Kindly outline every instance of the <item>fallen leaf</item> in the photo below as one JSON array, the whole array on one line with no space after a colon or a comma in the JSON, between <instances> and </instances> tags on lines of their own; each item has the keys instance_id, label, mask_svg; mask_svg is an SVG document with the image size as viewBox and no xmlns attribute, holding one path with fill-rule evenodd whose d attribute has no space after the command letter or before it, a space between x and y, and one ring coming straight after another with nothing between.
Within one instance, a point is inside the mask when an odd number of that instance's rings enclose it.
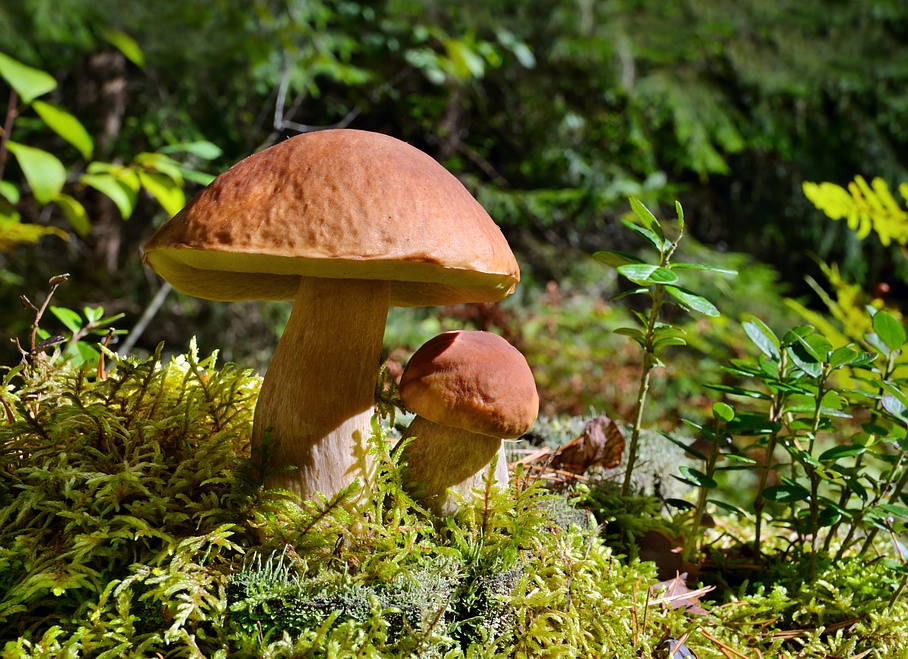
<instances>
[{"instance_id":1,"label":"fallen leaf","mask_svg":"<svg viewBox=\"0 0 908 659\"><path fill-rule=\"evenodd\" d=\"M698 615L704 615L708 612L700 606L699 597L713 590L715 586L707 586L694 590L688 589L686 585L687 573L680 573L671 579L659 582L650 587L651 592L657 593L660 589L664 591L656 602L666 603L670 605L672 609L684 608L687 613Z\"/></svg>"},{"instance_id":2,"label":"fallen leaf","mask_svg":"<svg viewBox=\"0 0 908 659\"><path fill-rule=\"evenodd\" d=\"M617 423L604 414L589 421L585 426L580 435L569 443L556 450L549 464L552 469L561 469L579 474L594 466L601 466L608 469L619 466L625 445L625 438Z\"/></svg>"}]
</instances>

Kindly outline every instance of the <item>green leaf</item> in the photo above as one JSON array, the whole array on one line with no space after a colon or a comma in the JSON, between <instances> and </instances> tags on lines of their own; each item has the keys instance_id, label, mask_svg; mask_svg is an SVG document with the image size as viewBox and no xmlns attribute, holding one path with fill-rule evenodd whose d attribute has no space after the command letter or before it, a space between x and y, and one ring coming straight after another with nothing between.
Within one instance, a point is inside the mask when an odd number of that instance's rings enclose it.
<instances>
[{"instance_id":1,"label":"green leaf","mask_svg":"<svg viewBox=\"0 0 908 659\"><path fill-rule=\"evenodd\" d=\"M744 516L746 515L744 511L726 502L718 500L712 499L707 499L707 502L712 504L718 508L732 514L739 516Z\"/></svg>"},{"instance_id":2,"label":"green leaf","mask_svg":"<svg viewBox=\"0 0 908 659\"><path fill-rule=\"evenodd\" d=\"M742 327L750 340L769 358L778 361L781 357L780 349L781 345L779 340L769 327L759 319L755 317L742 323Z\"/></svg>"},{"instance_id":3,"label":"green leaf","mask_svg":"<svg viewBox=\"0 0 908 659\"><path fill-rule=\"evenodd\" d=\"M885 311L877 311L874 315L872 321L873 329L876 334L891 351L900 350L904 345L906 341L906 333L904 328L901 323Z\"/></svg>"},{"instance_id":4,"label":"green leaf","mask_svg":"<svg viewBox=\"0 0 908 659\"><path fill-rule=\"evenodd\" d=\"M85 306L83 309L83 314L87 320L91 323L95 323L103 317L103 307L99 306L94 308Z\"/></svg>"},{"instance_id":5,"label":"green leaf","mask_svg":"<svg viewBox=\"0 0 908 659\"><path fill-rule=\"evenodd\" d=\"M70 309L61 307L50 306L49 309L67 329L74 333L78 332L82 326L82 318L78 313Z\"/></svg>"},{"instance_id":6,"label":"green leaf","mask_svg":"<svg viewBox=\"0 0 908 659\"><path fill-rule=\"evenodd\" d=\"M644 342L645 338L643 332L636 328L623 327L621 328L617 328L614 333L629 337L639 342Z\"/></svg>"},{"instance_id":7,"label":"green leaf","mask_svg":"<svg viewBox=\"0 0 908 659\"><path fill-rule=\"evenodd\" d=\"M713 414L716 419L727 423L733 420L735 416L735 410L729 405L721 401L713 404L712 409Z\"/></svg>"},{"instance_id":8,"label":"green leaf","mask_svg":"<svg viewBox=\"0 0 908 659\"><path fill-rule=\"evenodd\" d=\"M675 445L699 459L705 461L707 457L695 449L691 449L688 443L677 439L668 434L663 431L659 431L663 437Z\"/></svg>"},{"instance_id":9,"label":"green leaf","mask_svg":"<svg viewBox=\"0 0 908 659\"><path fill-rule=\"evenodd\" d=\"M842 458L860 455L866 451L866 447L861 445L853 444L849 445L842 445L836 446L822 453L817 459L822 462L831 461L835 461Z\"/></svg>"},{"instance_id":10,"label":"green leaf","mask_svg":"<svg viewBox=\"0 0 908 659\"><path fill-rule=\"evenodd\" d=\"M686 263L674 263L670 264L672 269L692 270L712 272L717 273L731 275L738 275L737 271L707 265Z\"/></svg>"},{"instance_id":11,"label":"green leaf","mask_svg":"<svg viewBox=\"0 0 908 659\"><path fill-rule=\"evenodd\" d=\"M74 116L64 109L37 99L32 106L47 126L77 149L86 160L91 158L94 146L93 140L81 122Z\"/></svg>"},{"instance_id":12,"label":"green leaf","mask_svg":"<svg viewBox=\"0 0 908 659\"><path fill-rule=\"evenodd\" d=\"M127 59L140 68L144 67L145 62L143 51L136 41L130 36L124 32L117 30L105 29L101 31L102 37L121 52Z\"/></svg>"},{"instance_id":13,"label":"green leaf","mask_svg":"<svg viewBox=\"0 0 908 659\"><path fill-rule=\"evenodd\" d=\"M629 200L631 208L634 213L641 222L643 226L657 236L660 242L664 244L664 235L660 223L652 213L635 197L630 197Z\"/></svg>"},{"instance_id":14,"label":"green leaf","mask_svg":"<svg viewBox=\"0 0 908 659\"><path fill-rule=\"evenodd\" d=\"M484 75L485 63L481 56L468 44L461 40L453 39L446 39L443 43L451 65L449 72L460 80L467 80L471 78L480 78Z\"/></svg>"},{"instance_id":15,"label":"green leaf","mask_svg":"<svg viewBox=\"0 0 908 659\"><path fill-rule=\"evenodd\" d=\"M10 152L14 154L36 200L42 204L47 204L58 195L66 181L66 171L61 161L53 155L46 151L15 142L10 141L6 143Z\"/></svg>"},{"instance_id":16,"label":"green leaf","mask_svg":"<svg viewBox=\"0 0 908 659\"><path fill-rule=\"evenodd\" d=\"M676 509L684 511L691 511L696 509L695 505L682 499L673 498L665 499L665 503Z\"/></svg>"},{"instance_id":17,"label":"green leaf","mask_svg":"<svg viewBox=\"0 0 908 659\"><path fill-rule=\"evenodd\" d=\"M782 345L787 346L798 344L801 338L806 336L815 332L815 328L810 325L803 325L791 329L786 332L781 342Z\"/></svg>"},{"instance_id":18,"label":"green leaf","mask_svg":"<svg viewBox=\"0 0 908 659\"><path fill-rule=\"evenodd\" d=\"M906 409L908 409L900 399L890 394L884 394L881 399L881 405L885 411L899 419L903 423L908 422L908 414L906 414Z\"/></svg>"},{"instance_id":19,"label":"green leaf","mask_svg":"<svg viewBox=\"0 0 908 659\"><path fill-rule=\"evenodd\" d=\"M680 202L676 200L675 203L675 207L678 221L680 229L683 233L685 226L685 222L683 208Z\"/></svg>"},{"instance_id":20,"label":"green leaf","mask_svg":"<svg viewBox=\"0 0 908 659\"><path fill-rule=\"evenodd\" d=\"M81 203L69 195L61 193L53 200L63 211L76 234L83 238L87 237L91 228L87 211Z\"/></svg>"},{"instance_id":21,"label":"green leaf","mask_svg":"<svg viewBox=\"0 0 908 659\"><path fill-rule=\"evenodd\" d=\"M0 181L0 196L4 197L9 203L14 205L19 203L20 198L20 193L16 185L9 181Z\"/></svg>"},{"instance_id":22,"label":"green leaf","mask_svg":"<svg viewBox=\"0 0 908 659\"><path fill-rule=\"evenodd\" d=\"M191 169L181 166L180 171L184 179L190 181L194 182L202 186L208 186L217 176L205 172L201 172L197 170Z\"/></svg>"},{"instance_id":23,"label":"green leaf","mask_svg":"<svg viewBox=\"0 0 908 659\"><path fill-rule=\"evenodd\" d=\"M705 298L683 288L668 285L664 288L668 293L682 304L687 309L698 312L710 317L717 317L721 315L716 307Z\"/></svg>"},{"instance_id":24,"label":"green leaf","mask_svg":"<svg viewBox=\"0 0 908 659\"><path fill-rule=\"evenodd\" d=\"M128 219L131 215L137 202L137 194L125 183L120 179L110 174L89 174L82 175L81 182L97 190L111 199L117 207L123 219Z\"/></svg>"},{"instance_id":25,"label":"green leaf","mask_svg":"<svg viewBox=\"0 0 908 659\"><path fill-rule=\"evenodd\" d=\"M643 261L634 255L615 250L602 250L593 253L593 258L611 267L616 268L623 265L644 263Z\"/></svg>"},{"instance_id":26,"label":"green leaf","mask_svg":"<svg viewBox=\"0 0 908 659\"><path fill-rule=\"evenodd\" d=\"M723 453L723 456L730 461L739 463L743 465L757 465L757 460L744 456L732 453ZM729 469L734 468L739 468L737 467L729 467Z\"/></svg>"},{"instance_id":27,"label":"green leaf","mask_svg":"<svg viewBox=\"0 0 908 659\"><path fill-rule=\"evenodd\" d=\"M843 517L841 509L836 506L829 505L820 509L818 517L818 527L823 528L828 527L838 522Z\"/></svg>"},{"instance_id":28,"label":"green leaf","mask_svg":"<svg viewBox=\"0 0 908 659\"><path fill-rule=\"evenodd\" d=\"M783 426L780 422L769 419L766 415L755 412L742 412L737 414L732 421L728 422L727 429L734 434L747 436L766 435L770 435L779 432Z\"/></svg>"},{"instance_id":29,"label":"green leaf","mask_svg":"<svg viewBox=\"0 0 908 659\"><path fill-rule=\"evenodd\" d=\"M203 160L213 160L219 158L223 153L222 149L210 141L202 140L161 147L160 153L175 153L182 152L189 153Z\"/></svg>"},{"instance_id":30,"label":"green leaf","mask_svg":"<svg viewBox=\"0 0 908 659\"><path fill-rule=\"evenodd\" d=\"M87 171L88 174L106 174L112 176L134 193L138 195L142 187L140 179L137 172L138 168L132 165L129 166L117 165L110 163L94 161L88 164Z\"/></svg>"},{"instance_id":31,"label":"green leaf","mask_svg":"<svg viewBox=\"0 0 908 659\"><path fill-rule=\"evenodd\" d=\"M908 508L899 505L893 504L881 504L876 508L878 508L890 514L903 519L908 519Z\"/></svg>"},{"instance_id":32,"label":"green leaf","mask_svg":"<svg viewBox=\"0 0 908 659\"><path fill-rule=\"evenodd\" d=\"M799 343L813 360L819 363L826 362L832 349L832 345L826 338L819 334L814 333L806 336L798 336ZM793 347L797 350L798 344Z\"/></svg>"},{"instance_id":33,"label":"green leaf","mask_svg":"<svg viewBox=\"0 0 908 659\"><path fill-rule=\"evenodd\" d=\"M822 375L823 369L822 362L825 361L826 354L821 352L821 346L815 342L808 343L806 339L811 339L814 335L806 337L797 336L797 342L790 346L789 354L793 362L805 373L811 377L818 378Z\"/></svg>"},{"instance_id":34,"label":"green leaf","mask_svg":"<svg viewBox=\"0 0 908 659\"><path fill-rule=\"evenodd\" d=\"M808 498L810 494L809 490L797 484L786 484L767 487L763 492L764 498L781 503L791 503L804 500Z\"/></svg>"},{"instance_id":35,"label":"green leaf","mask_svg":"<svg viewBox=\"0 0 908 659\"><path fill-rule=\"evenodd\" d=\"M644 294L650 294L650 289L646 288L637 288L623 292L611 297L609 301L614 301L618 300L635 295Z\"/></svg>"},{"instance_id":36,"label":"green leaf","mask_svg":"<svg viewBox=\"0 0 908 659\"><path fill-rule=\"evenodd\" d=\"M719 485L715 480L698 470L687 466L681 466L678 470L697 486L709 489L715 488Z\"/></svg>"},{"instance_id":37,"label":"green leaf","mask_svg":"<svg viewBox=\"0 0 908 659\"><path fill-rule=\"evenodd\" d=\"M770 400L771 396L767 393L735 386L706 384L705 387L709 389L733 395L763 400Z\"/></svg>"},{"instance_id":38,"label":"green leaf","mask_svg":"<svg viewBox=\"0 0 908 659\"><path fill-rule=\"evenodd\" d=\"M64 240L69 238L68 234L57 227L47 226L25 223L21 223L18 214L5 216L0 212L0 252L17 245L29 245L34 244L42 238L48 236L55 236Z\"/></svg>"},{"instance_id":39,"label":"green leaf","mask_svg":"<svg viewBox=\"0 0 908 659\"><path fill-rule=\"evenodd\" d=\"M876 382L881 388L897 399L906 407L908 407L908 396L901 389L890 382L890 381L883 380Z\"/></svg>"},{"instance_id":40,"label":"green leaf","mask_svg":"<svg viewBox=\"0 0 908 659\"><path fill-rule=\"evenodd\" d=\"M834 368L850 365L860 360L863 356L862 354L848 346L843 346L832 351L828 357L830 366Z\"/></svg>"},{"instance_id":41,"label":"green leaf","mask_svg":"<svg viewBox=\"0 0 908 659\"><path fill-rule=\"evenodd\" d=\"M653 330L653 334L655 338L660 339L670 337L683 337L686 333L683 328L672 325L657 322Z\"/></svg>"},{"instance_id":42,"label":"green leaf","mask_svg":"<svg viewBox=\"0 0 908 659\"><path fill-rule=\"evenodd\" d=\"M687 345L687 341L681 337L673 336L663 338L653 341L653 350L655 350L667 346L683 346Z\"/></svg>"},{"instance_id":43,"label":"green leaf","mask_svg":"<svg viewBox=\"0 0 908 659\"><path fill-rule=\"evenodd\" d=\"M26 104L31 103L34 99L55 89L57 85L56 79L46 72L26 65L0 51L0 76L13 88Z\"/></svg>"},{"instance_id":44,"label":"green leaf","mask_svg":"<svg viewBox=\"0 0 908 659\"><path fill-rule=\"evenodd\" d=\"M182 187L183 183L182 168L179 163L163 153L158 153L144 152L137 155L135 159L137 163L142 165L142 166L170 177L175 183Z\"/></svg>"},{"instance_id":45,"label":"green leaf","mask_svg":"<svg viewBox=\"0 0 908 659\"><path fill-rule=\"evenodd\" d=\"M626 220L622 220L622 224L627 228L643 236L651 245L661 252L665 249L665 241L652 231L646 228Z\"/></svg>"},{"instance_id":46,"label":"green leaf","mask_svg":"<svg viewBox=\"0 0 908 659\"><path fill-rule=\"evenodd\" d=\"M142 184L149 193L153 195L169 215L173 216L181 210L186 202L184 193L181 187L175 183L171 177L159 173L139 170L138 174Z\"/></svg>"},{"instance_id":47,"label":"green leaf","mask_svg":"<svg viewBox=\"0 0 908 659\"><path fill-rule=\"evenodd\" d=\"M660 266L641 263L634 263L619 266L615 269L623 276L637 284L665 284L677 281L678 277L670 269Z\"/></svg>"}]
</instances>

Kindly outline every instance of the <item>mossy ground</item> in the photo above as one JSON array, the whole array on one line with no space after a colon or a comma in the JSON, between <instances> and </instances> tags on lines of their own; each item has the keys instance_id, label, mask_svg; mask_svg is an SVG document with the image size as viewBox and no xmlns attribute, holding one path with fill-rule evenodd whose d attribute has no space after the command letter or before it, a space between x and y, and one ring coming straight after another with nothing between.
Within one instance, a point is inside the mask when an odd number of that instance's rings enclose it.
<instances>
[{"instance_id":1,"label":"mossy ground","mask_svg":"<svg viewBox=\"0 0 908 659\"><path fill-rule=\"evenodd\" d=\"M718 579L702 572L704 583L723 586L699 598L706 613L698 614L655 591L656 566L636 559L621 538L622 519L665 526L657 499L623 501L598 485L570 493L554 493L518 473L507 491L487 490L455 518L434 519L404 494L381 426L376 419L374 451L380 469L376 497L362 509L350 510L343 493L330 501L302 502L263 488L262 456L249 456L249 436L258 379L229 365L218 369L214 357L201 360L192 351L165 364L159 353L147 360L116 359L103 380L92 371L41 361L8 372L1 393L4 419L0 424L0 641L3 657L210 657L628 657L683 656L683 648L701 657L908 657L908 604L894 594L902 578L884 543L876 560L821 561L819 579L805 584L798 554L785 551L784 529L780 529L768 562L735 582L735 550L747 536L746 521L725 520L704 540Z\"/></svg>"}]
</instances>

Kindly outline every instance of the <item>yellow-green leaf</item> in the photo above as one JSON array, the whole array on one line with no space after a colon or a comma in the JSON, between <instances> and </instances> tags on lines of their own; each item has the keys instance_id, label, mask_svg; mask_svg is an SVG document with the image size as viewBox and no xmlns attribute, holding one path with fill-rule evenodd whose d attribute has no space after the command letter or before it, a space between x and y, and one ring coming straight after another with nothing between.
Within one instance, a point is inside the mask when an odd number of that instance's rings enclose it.
<instances>
[{"instance_id":1,"label":"yellow-green leaf","mask_svg":"<svg viewBox=\"0 0 908 659\"><path fill-rule=\"evenodd\" d=\"M94 146L92 138L81 122L73 115L58 106L50 104L36 99L32 106L45 123L57 134L76 148L86 160L91 158Z\"/></svg>"},{"instance_id":2,"label":"yellow-green leaf","mask_svg":"<svg viewBox=\"0 0 908 659\"><path fill-rule=\"evenodd\" d=\"M135 208L138 194L132 188L119 178L113 175L100 173L98 174L85 174L80 178L81 182L97 190L111 199L117 207L123 219L128 219Z\"/></svg>"},{"instance_id":3,"label":"yellow-green leaf","mask_svg":"<svg viewBox=\"0 0 908 659\"><path fill-rule=\"evenodd\" d=\"M74 231L82 238L86 237L89 233L90 229L90 223L87 211L81 203L69 195L61 193L53 200L62 209Z\"/></svg>"},{"instance_id":4,"label":"yellow-green leaf","mask_svg":"<svg viewBox=\"0 0 908 659\"><path fill-rule=\"evenodd\" d=\"M170 177L161 173L139 170L138 174L143 186L161 205L171 217L182 209L186 202L185 195L181 187Z\"/></svg>"},{"instance_id":5,"label":"yellow-green leaf","mask_svg":"<svg viewBox=\"0 0 908 659\"><path fill-rule=\"evenodd\" d=\"M116 48L134 64L143 68L145 63L144 54L138 43L130 36L124 32L117 30L102 30L102 37Z\"/></svg>"},{"instance_id":6,"label":"yellow-green leaf","mask_svg":"<svg viewBox=\"0 0 908 659\"><path fill-rule=\"evenodd\" d=\"M0 253L7 251L18 245L33 244L45 236L56 236L65 240L69 238L67 234L59 228L32 224L24 224L18 221L18 215L7 217L0 215Z\"/></svg>"},{"instance_id":7,"label":"yellow-green leaf","mask_svg":"<svg viewBox=\"0 0 908 659\"><path fill-rule=\"evenodd\" d=\"M20 199L20 193L16 185L9 181L0 181L0 195L12 204L17 204Z\"/></svg>"},{"instance_id":8,"label":"yellow-green leaf","mask_svg":"<svg viewBox=\"0 0 908 659\"><path fill-rule=\"evenodd\" d=\"M57 82L51 75L44 71L28 66L5 54L0 51L0 76L15 90L25 103L31 103L35 98L51 91L56 88Z\"/></svg>"},{"instance_id":9,"label":"yellow-green leaf","mask_svg":"<svg viewBox=\"0 0 908 659\"><path fill-rule=\"evenodd\" d=\"M135 158L136 162L147 168L168 176L179 186L183 185L182 169L179 163L168 156L161 153L144 152L139 154Z\"/></svg>"},{"instance_id":10,"label":"yellow-green leaf","mask_svg":"<svg viewBox=\"0 0 908 659\"><path fill-rule=\"evenodd\" d=\"M66 177L66 171L61 161L49 152L12 141L8 141L7 146L10 152L15 156L36 200L42 204L47 204L57 196L65 183Z\"/></svg>"}]
</instances>

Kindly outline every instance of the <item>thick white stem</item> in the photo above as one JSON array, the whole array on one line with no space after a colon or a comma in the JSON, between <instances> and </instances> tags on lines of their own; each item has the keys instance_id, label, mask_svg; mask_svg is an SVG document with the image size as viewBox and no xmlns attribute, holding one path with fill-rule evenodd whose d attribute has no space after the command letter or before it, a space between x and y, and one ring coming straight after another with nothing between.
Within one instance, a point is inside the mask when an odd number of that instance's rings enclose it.
<instances>
[{"instance_id":1,"label":"thick white stem","mask_svg":"<svg viewBox=\"0 0 908 659\"><path fill-rule=\"evenodd\" d=\"M402 459L407 465L404 474L405 487L416 499L438 515L452 515L457 511L461 500L470 500L474 488L482 489L490 469L492 459L502 446L501 439L441 425L428 420L420 416L416 416L403 435L403 439L415 437L403 450ZM507 466L504 455L500 451L493 483L502 489L508 486Z\"/></svg>"},{"instance_id":2,"label":"thick white stem","mask_svg":"<svg viewBox=\"0 0 908 659\"><path fill-rule=\"evenodd\" d=\"M390 297L389 282L310 278L303 277L289 321L275 351L261 388L255 412L252 447L261 447L267 428L279 444L270 464L271 470L291 466L297 468L270 477L266 485L290 490L305 499L313 498L317 491L330 497L359 477L367 491L373 474L367 451L376 382Z\"/></svg>"}]
</instances>

